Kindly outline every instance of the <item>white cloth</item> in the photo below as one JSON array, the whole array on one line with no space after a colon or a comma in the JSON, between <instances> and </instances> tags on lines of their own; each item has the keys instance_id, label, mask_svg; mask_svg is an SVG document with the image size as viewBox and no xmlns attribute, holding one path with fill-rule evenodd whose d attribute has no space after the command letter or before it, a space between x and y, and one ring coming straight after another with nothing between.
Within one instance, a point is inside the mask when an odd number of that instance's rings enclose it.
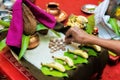
<instances>
[{"instance_id":1,"label":"white cloth","mask_svg":"<svg viewBox=\"0 0 120 80\"><path fill-rule=\"evenodd\" d=\"M105 39L120 39L120 36L117 36L112 29L110 23L109 25L108 21L110 17L109 15L105 15L106 12L110 2L110 0L105 0L101 3L100 3L98 7L96 8L94 14L95 12L95 26L97 26L99 30L99 32L98 36Z\"/></svg>"}]
</instances>

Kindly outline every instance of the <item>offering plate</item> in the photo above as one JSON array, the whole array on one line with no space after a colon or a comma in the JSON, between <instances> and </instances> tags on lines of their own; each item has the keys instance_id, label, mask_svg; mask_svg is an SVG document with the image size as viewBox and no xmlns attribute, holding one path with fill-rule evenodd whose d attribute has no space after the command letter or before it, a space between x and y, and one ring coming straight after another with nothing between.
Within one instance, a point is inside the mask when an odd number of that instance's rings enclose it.
<instances>
[{"instance_id":1,"label":"offering plate","mask_svg":"<svg viewBox=\"0 0 120 80\"><path fill-rule=\"evenodd\" d=\"M48 34L43 36L41 34L40 37L40 42L39 46L34 49L30 50L27 50L24 56L25 57L21 59L21 64L27 68L25 69L28 69L37 80L89 80L91 76L92 76L97 73L98 74L96 78L100 78L102 74L104 68L107 62L108 58L108 54L107 50L103 49L102 50L101 52L96 55L99 55L95 57L93 56L89 57L88 60L88 64L78 64L76 69L71 70L67 71L68 77L59 77L47 76L42 73L41 68L42 68L41 63L47 63L52 62L54 61L52 57L53 56L64 56L64 52L68 50L67 49L76 49L76 47L72 45L66 45L66 49L65 51L60 50L53 53L50 52L49 43L51 38L60 38L64 39L65 35L61 33L60 34L61 37L56 36L55 34L50 31L48 31Z\"/></svg>"},{"instance_id":2,"label":"offering plate","mask_svg":"<svg viewBox=\"0 0 120 80\"><path fill-rule=\"evenodd\" d=\"M27 61L31 63L39 69L41 69L41 63L49 63L54 61L55 60L51 57L54 56L58 56L56 57L64 56L64 52L68 50L69 49L74 49L77 47L70 45L66 45L65 50L60 50L53 52L52 53L50 47L49 49L49 44L51 39L60 39L64 40L65 35L62 33L58 33L60 36L59 37L56 35L50 30L49 30L47 35L39 35L40 37L40 45L39 43L38 47L35 48L30 50L27 50L24 56L24 57Z\"/></svg>"}]
</instances>

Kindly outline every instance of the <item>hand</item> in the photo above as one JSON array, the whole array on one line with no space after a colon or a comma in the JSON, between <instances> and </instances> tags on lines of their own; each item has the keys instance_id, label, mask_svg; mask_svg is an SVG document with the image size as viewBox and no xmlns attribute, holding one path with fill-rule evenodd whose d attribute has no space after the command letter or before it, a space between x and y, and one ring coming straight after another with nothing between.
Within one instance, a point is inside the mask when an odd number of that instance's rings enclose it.
<instances>
[{"instance_id":1,"label":"hand","mask_svg":"<svg viewBox=\"0 0 120 80\"><path fill-rule=\"evenodd\" d=\"M88 39L91 35L88 34L83 30L77 27L73 27L69 29L66 33L65 42L69 44L69 43L74 42L78 43L85 44L87 43Z\"/></svg>"},{"instance_id":2,"label":"hand","mask_svg":"<svg viewBox=\"0 0 120 80\"><path fill-rule=\"evenodd\" d=\"M77 42L75 43L86 44L93 44L98 45L111 51L115 53L120 56L120 45L119 47L120 43L120 40L115 40L103 39L93 35L88 34L84 31L83 30L78 28L79 27L74 27L70 28L66 33L66 35L65 39L66 43Z\"/></svg>"}]
</instances>

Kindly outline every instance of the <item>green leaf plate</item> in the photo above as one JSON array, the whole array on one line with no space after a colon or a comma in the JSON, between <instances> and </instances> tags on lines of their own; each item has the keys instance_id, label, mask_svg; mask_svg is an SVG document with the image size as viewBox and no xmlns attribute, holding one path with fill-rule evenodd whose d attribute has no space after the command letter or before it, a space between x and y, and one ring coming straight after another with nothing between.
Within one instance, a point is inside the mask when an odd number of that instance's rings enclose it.
<instances>
[{"instance_id":1,"label":"green leaf plate","mask_svg":"<svg viewBox=\"0 0 120 80\"><path fill-rule=\"evenodd\" d=\"M88 60L84 58L83 58L80 56L78 56L75 60L74 56L76 56L74 54L69 52L65 52L64 55L69 57L73 60L74 64L79 64L84 63L88 63Z\"/></svg>"},{"instance_id":2,"label":"green leaf plate","mask_svg":"<svg viewBox=\"0 0 120 80\"><path fill-rule=\"evenodd\" d=\"M56 77L68 77L68 74L64 72L65 73L55 70L49 70L51 69L45 66L43 66L42 65L41 70L45 76L46 75Z\"/></svg>"}]
</instances>

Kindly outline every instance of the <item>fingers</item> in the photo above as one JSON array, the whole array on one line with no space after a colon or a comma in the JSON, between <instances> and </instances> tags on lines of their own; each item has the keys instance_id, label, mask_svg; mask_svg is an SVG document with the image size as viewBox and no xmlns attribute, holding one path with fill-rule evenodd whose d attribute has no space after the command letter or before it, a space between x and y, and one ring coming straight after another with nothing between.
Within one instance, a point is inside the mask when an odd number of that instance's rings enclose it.
<instances>
[{"instance_id":1,"label":"fingers","mask_svg":"<svg viewBox=\"0 0 120 80\"><path fill-rule=\"evenodd\" d=\"M69 29L66 33L66 37L70 37L74 35L74 34L77 30L78 28L73 27Z\"/></svg>"},{"instance_id":2,"label":"fingers","mask_svg":"<svg viewBox=\"0 0 120 80\"><path fill-rule=\"evenodd\" d=\"M79 36L77 35L76 35L79 30L79 28L77 27L73 27L71 28L66 32L65 41L65 42L69 44L74 41L75 36Z\"/></svg>"},{"instance_id":3,"label":"fingers","mask_svg":"<svg viewBox=\"0 0 120 80\"><path fill-rule=\"evenodd\" d=\"M74 36L73 32L74 34L74 30L75 29L71 28L66 32L65 41L68 45L69 44L74 41L73 35Z\"/></svg>"},{"instance_id":4,"label":"fingers","mask_svg":"<svg viewBox=\"0 0 120 80\"><path fill-rule=\"evenodd\" d=\"M65 43L70 44L72 44L70 43L74 41L73 38L65 38Z\"/></svg>"},{"instance_id":5,"label":"fingers","mask_svg":"<svg viewBox=\"0 0 120 80\"><path fill-rule=\"evenodd\" d=\"M71 30L70 28L66 33L66 35L65 33L66 38L71 36L72 35Z\"/></svg>"}]
</instances>

